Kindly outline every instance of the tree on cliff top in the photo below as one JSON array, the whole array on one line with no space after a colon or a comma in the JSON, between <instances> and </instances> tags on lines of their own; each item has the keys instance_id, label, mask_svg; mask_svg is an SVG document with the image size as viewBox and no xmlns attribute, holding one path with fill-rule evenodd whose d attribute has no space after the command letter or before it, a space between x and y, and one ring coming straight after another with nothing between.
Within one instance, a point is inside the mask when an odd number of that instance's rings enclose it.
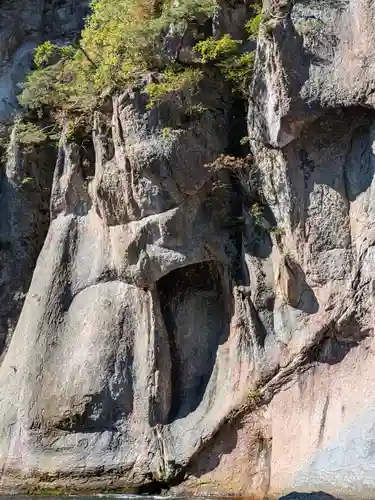
<instances>
[{"instance_id":1,"label":"tree on cliff top","mask_svg":"<svg viewBox=\"0 0 375 500\"><path fill-rule=\"evenodd\" d=\"M201 74L200 68L186 67L163 61L160 55L160 42L172 24L176 26L183 25L199 17L204 20L212 17L218 5L216 0L181 0L177 2L170 0L92 0L91 5L92 13L87 19L79 42L65 47L58 47L47 41L37 49L35 55L36 69L28 76L19 102L27 108L36 109L51 108L61 114L80 114L87 115L95 106L100 95L124 87L133 82L147 70L153 70L166 75L163 81L148 89L154 95L160 96L177 89L179 80L183 86L195 85ZM226 45L238 50L238 43L226 36L221 40L210 39L197 45L197 53L202 52L201 67L205 65L209 59L214 62L227 80L242 90L248 85L253 57L250 53L236 55L234 50L218 61L216 55L223 56L221 48Z\"/></svg>"}]
</instances>

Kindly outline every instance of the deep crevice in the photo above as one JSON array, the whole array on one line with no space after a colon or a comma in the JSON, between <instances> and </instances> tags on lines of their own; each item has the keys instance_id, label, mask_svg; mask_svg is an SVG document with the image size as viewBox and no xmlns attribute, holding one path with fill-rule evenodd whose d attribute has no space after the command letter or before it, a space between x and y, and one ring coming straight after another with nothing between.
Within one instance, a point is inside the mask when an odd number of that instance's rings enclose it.
<instances>
[{"instance_id":1,"label":"deep crevice","mask_svg":"<svg viewBox=\"0 0 375 500\"><path fill-rule=\"evenodd\" d=\"M168 420L172 422L178 418L183 418L198 408L204 396L206 388L212 374L216 359L216 353L219 345L226 341L228 335L230 319L219 264L212 261L188 266L172 272L160 280L157 285L160 301L161 310L168 333L171 357L172 402Z\"/></svg>"},{"instance_id":2,"label":"deep crevice","mask_svg":"<svg viewBox=\"0 0 375 500\"><path fill-rule=\"evenodd\" d=\"M231 156L238 157L244 157L249 154L249 148L248 143L243 143L240 139L247 136L247 104L245 100L240 98L234 98L231 103L231 107L229 111L229 141L226 153ZM231 257L232 267L231 272L234 283L241 284L247 281L244 272L242 254L243 228L242 224L233 224L230 233L229 240L233 249ZM231 187L230 210L230 218L235 221L242 220L243 213L244 195L243 188L240 181L235 173L231 173L230 177Z\"/></svg>"}]
</instances>

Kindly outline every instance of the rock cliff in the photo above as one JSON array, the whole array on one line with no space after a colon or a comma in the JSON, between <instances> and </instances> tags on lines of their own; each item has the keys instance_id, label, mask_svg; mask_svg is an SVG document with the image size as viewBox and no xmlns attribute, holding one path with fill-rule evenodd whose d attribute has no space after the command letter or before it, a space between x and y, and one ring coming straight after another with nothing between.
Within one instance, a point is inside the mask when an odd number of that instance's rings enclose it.
<instances>
[{"instance_id":1,"label":"rock cliff","mask_svg":"<svg viewBox=\"0 0 375 500\"><path fill-rule=\"evenodd\" d=\"M108 98L95 115L92 133L79 143L63 131L56 157L53 148L22 149L13 130L2 167L0 229L1 282L0 311L3 348L0 369L0 468L3 489L36 484L85 489L116 487L143 488L172 487L176 491L235 493L273 499L293 491L321 491L345 499L370 499L375 497L375 386L374 381L375 169L375 2L371 0L270 1L266 3L256 51L255 72L248 103L232 102L226 85L213 73L202 80L197 94L204 111L196 116L182 112L174 96L149 109L145 89L134 86ZM14 2L0 4L2 70L5 101L1 111L4 124L10 121L16 82L22 80L29 55L37 40L73 38L82 25L85 3L34 1L16 9ZM217 29L227 22L234 31L244 9L243 2L226 2L216 20ZM222 154L243 156L245 163L238 170L213 167ZM239 146L246 124L250 148ZM30 190L24 180L32 174L38 184Z\"/></svg>"}]
</instances>

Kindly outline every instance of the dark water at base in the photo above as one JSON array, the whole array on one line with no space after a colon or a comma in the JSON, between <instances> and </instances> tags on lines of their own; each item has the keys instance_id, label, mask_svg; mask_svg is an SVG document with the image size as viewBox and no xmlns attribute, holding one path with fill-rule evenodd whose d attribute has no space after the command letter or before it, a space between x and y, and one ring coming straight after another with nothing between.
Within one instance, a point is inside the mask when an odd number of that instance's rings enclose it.
<instances>
[{"instance_id":1,"label":"dark water at base","mask_svg":"<svg viewBox=\"0 0 375 500\"><path fill-rule=\"evenodd\" d=\"M0 500L193 500L228 500L228 498L235 500L245 500L245 497L240 497L228 496L224 497L218 496L211 497L207 496L185 496L151 495L116 494L77 495L29 495L10 494L6 495L0 495Z\"/></svg>"},{"instance_id":2,"label":"dark water at base","mask_svg":"<svg viewBox=\"0 0 375 500\"><path fill-rule=\"evenodd\" d=\"M114 494L107 493L109 494L83 495L47 495L43 494L33 495L26 495L14 494L0 495L0 500L169 500L191 500L192 497L183 496L153 495ZM202 497L194 496L194 500L209 500L208 496ZM215 500L228 500L228 497L215 496Z\"/></svg>"},{"instance_id":3,"label":"dark water at base","mask_svg":"<svg viewBox=\"0 0 375 500\"><path fill-rule=\"evenodd\" d=\"M45 495L41 494L35 495L29 495L10 494L6 495L0 495L0 500L230 500L246 500L246 497L224 496L174 496L166 494L167 495L144 495L122 494L107 494L85 495Z\"/></svg>"}]
</instances>

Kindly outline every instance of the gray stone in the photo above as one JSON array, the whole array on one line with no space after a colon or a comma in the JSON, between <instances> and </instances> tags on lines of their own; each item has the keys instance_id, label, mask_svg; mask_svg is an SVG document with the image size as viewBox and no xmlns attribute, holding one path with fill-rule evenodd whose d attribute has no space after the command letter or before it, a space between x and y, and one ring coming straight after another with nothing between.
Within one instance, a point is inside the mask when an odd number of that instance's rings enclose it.
<instances>
[{"instance_id":1,"label":"gray stone","mask_svg":"<svg viewBox=\"0 0 375 500\"><path fill-rule=\"evenodd\" d=\"M14 330L35 268L35 263L44 241L48 229L49 219L49 200L56 154L51 145L44 149L37 148L33 151L27 151L18 142L16 134L13 135L8 148L8 159L1 158L0 212L0 258L1 262L0 321L0 355ZM63 2L40 0L21 1L3 0L0 9L0 123L8 125L19 111L17 97L26 74L30 70L35 46L46 40L58 41L75 38L82 27L82 19L87 11L88 5L87 0L75 0Z\"/></svg>"},{"instance_id":2,"label":"gray stone","mask_svg":"<svg viewBox=\"0 0 375 500\"><path fill-rule=\"evenodd\" d=\"M254 162L235 184L229 172L216 173L209 165L234 142L227 87L217 78L205 78L192 105L202 102L198 114L191 116L177 93L149 111L145 91L129 88L96 113L92 139L84 149L62 136L51 191L51 222L15 332L0 364L0 464L3 488L37 484L79 488L175 484L174 493L234 493L262 498L371 499L375 496L374 425L375 392L373 351L375 226L374 183L373 36L375 4L373 0L270 1L266 3L249 106L248 127ZM18 187L24 176L15 150L8 161L7 176ZM228 20L235 32L245 8L232 4L234 22L217 14L213 28L220 31ZM9 195L4 206L20 221L25 200ZM258 218L252 209L257 194L264 208Z\"/></svg>"},{"instance_id":3,"label":"gray stone","mask_svg":"<svg viewBox=\"0 0 375 500\"><path fill-rule=\"evenodd\" d=\"M125 471L122 476L129 486L153 479L164 480L174 475L199 447L205 433L212 434L226 414L226 407L218 411L212 394L219 379L224 394L230 394L234 382L225 378L228 367L237 365L237 353L234 349L230 360L224 355L220 366L216 366L216 353L227 339L230 316L230 292L228 285L227 233L221 228L214 207L224 208L225 198L210 198L212 171L205 166L216 158L226 143L226 115L224 105L211 106L200 117L179 123L182 111L175 102L146 114L144 96L137 92L115 98L110 116L97 115L93 139L95 164L84 168L83 153L89 160L90 152L62 137L54 176L51 198L51 223L18 325L0 368L0 381L10 389L0 395L0 411L2 415L0 446L5 482L37 471L50 477L73 473L82 478L95 477L100 466L107 473ZM178 124L167 138L162 135L163 113ZM209 105L220 99L209 85L204 103ZM202 422L203 416L212 422L208 425ZM112 124L103 134L109 118ZM187 427L192 429L190 439L186 432Z\"/></svg>"},{"instance_id":4,"label":"gray stone","mask_svg":"<svg viewBox=\"0 0 375 500\"><path fill-rule=\"evenodd\" d=\"M88 10L88 0L65 0L61 2L57 0L50 1L46 0L31 0L25 1L5 0L1 3L0 16L0 121L2 122L10 120L17 108L16 94L20 92L22 83L31 66L34 48L40 43L49 40L56 42L74 38L83 27L83 19Z\"/></svg>"}]
</instances>

